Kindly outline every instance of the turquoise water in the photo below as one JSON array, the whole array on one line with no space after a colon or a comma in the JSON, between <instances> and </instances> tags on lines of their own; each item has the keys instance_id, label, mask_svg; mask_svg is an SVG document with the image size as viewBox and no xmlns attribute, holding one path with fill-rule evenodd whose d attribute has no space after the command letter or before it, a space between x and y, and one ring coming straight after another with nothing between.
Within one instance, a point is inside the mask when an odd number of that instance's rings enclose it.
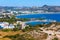
<instances>
[{"instance_id":1,"label":"turquoise water","mask_svg":"<svg viewBox=\"0 0 60 40\"><path fill-rule=\"evenodd\" d=\"M40 22L36 21L38 22L29 22L25 24L36 26L35 25L45 24L49 24L51 22Z\"/></svg>"}]
</instances>

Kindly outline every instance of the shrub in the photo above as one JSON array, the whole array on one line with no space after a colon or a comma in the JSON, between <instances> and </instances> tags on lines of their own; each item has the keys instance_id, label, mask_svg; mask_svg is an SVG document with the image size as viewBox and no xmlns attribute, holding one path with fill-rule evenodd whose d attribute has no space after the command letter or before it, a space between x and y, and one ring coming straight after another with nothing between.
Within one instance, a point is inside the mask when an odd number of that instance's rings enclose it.
<instances>
[{"instance_id":1,"label":"shrub","mask_svg":"<svg viewBox=\"0 0 60 40\"><path fill-rule=\"evenodd\" d=\"M3 38L9 38L13 40L34 40L34 38L27 34L24 34L22 35L17 34L15 35L8 36L8 35Z\"/></svg>"},{"instance_id":2,"label":"shrub","mask_svg":"<svg viewBox=\"0 0 60 40\"><path fill-rule=\"evenodd\" d=\"M3 32L7 32L12 31L12 29L2 29Z\"/></svg>"},{"instance_id":3,"label":"shrub","mask_svg":"<svg viewBox=\"0 0 60 40\"><path fill-rule=\"evenodd\" d=\"M58 40L58 38L53 38L55 39L51 39L54 40Z\"/></svg>"},{"instance_id":4,"label":"shrub","mask_svg":"<svg viewBox=\"0 0 60 40\"><path fill-rule=\"evenodd\" d=\"M20 29L16 28L13 28L12 32L13 31L18 31Z\"/></svg>"}]
</instances>

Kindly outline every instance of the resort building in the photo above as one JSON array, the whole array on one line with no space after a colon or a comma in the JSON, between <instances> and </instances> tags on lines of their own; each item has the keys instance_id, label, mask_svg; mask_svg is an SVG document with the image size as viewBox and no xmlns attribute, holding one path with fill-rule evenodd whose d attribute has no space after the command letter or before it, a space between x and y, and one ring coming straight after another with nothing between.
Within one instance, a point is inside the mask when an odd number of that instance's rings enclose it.
<instances>
[{"instance_id":1,"label":"resort building","mask_svg":"<svg viewBox=\"0 0 60 40\"><path fill-rule=\"evenodd\" d=\"M17 21L17 24L20 24L20 28L23 29L27 26L25 22Z\"/></svg>"},{"instance_id":2,"label":"resort building","mask_svg":"<svg viewBox=\"0 0 60 40\"><path fill-rule=\"evenodd\" d=\"M14 28L14 25L12 24L7 23L9 22L0 22L0 29L5 29L12 28L10 29Z\"/></svg>"}]
</instances>

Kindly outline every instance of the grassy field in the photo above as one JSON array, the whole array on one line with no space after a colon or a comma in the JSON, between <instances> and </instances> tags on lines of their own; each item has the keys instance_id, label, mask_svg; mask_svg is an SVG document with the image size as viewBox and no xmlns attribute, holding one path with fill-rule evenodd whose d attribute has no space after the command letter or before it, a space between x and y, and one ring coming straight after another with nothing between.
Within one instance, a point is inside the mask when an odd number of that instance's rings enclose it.
<instances>
[{"instance_id":1,"label":"grassy field","mask_svg":"<svg viewBox=\"0 0 60 40\"><path fill-rule=\"evenodd\" d=\"M15 35L18 34L23 34L23 32L21 31L14 31L16 32L12 31L6 32L0 31L0 40L12 40L9 38L3 38L3 37L8 35L9 36Z\"/></svg>"}]
</instances>

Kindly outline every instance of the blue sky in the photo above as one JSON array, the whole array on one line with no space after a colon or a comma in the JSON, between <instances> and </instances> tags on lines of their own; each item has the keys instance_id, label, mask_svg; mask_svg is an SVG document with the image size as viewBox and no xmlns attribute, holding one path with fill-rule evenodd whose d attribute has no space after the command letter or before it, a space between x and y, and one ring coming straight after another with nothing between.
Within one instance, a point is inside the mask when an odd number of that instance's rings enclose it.
<instances>
[{"instance_id":1,"label":"blue sky","mask_svg":"<svg viewBox=\"0 0 60 40\"><path fill-rule=\"evenodd\" d=\"M47 5L56 5L60 6L60 0L0 0L0 6L41 6L46 4Z\"/></svg>"}]
</instances>

